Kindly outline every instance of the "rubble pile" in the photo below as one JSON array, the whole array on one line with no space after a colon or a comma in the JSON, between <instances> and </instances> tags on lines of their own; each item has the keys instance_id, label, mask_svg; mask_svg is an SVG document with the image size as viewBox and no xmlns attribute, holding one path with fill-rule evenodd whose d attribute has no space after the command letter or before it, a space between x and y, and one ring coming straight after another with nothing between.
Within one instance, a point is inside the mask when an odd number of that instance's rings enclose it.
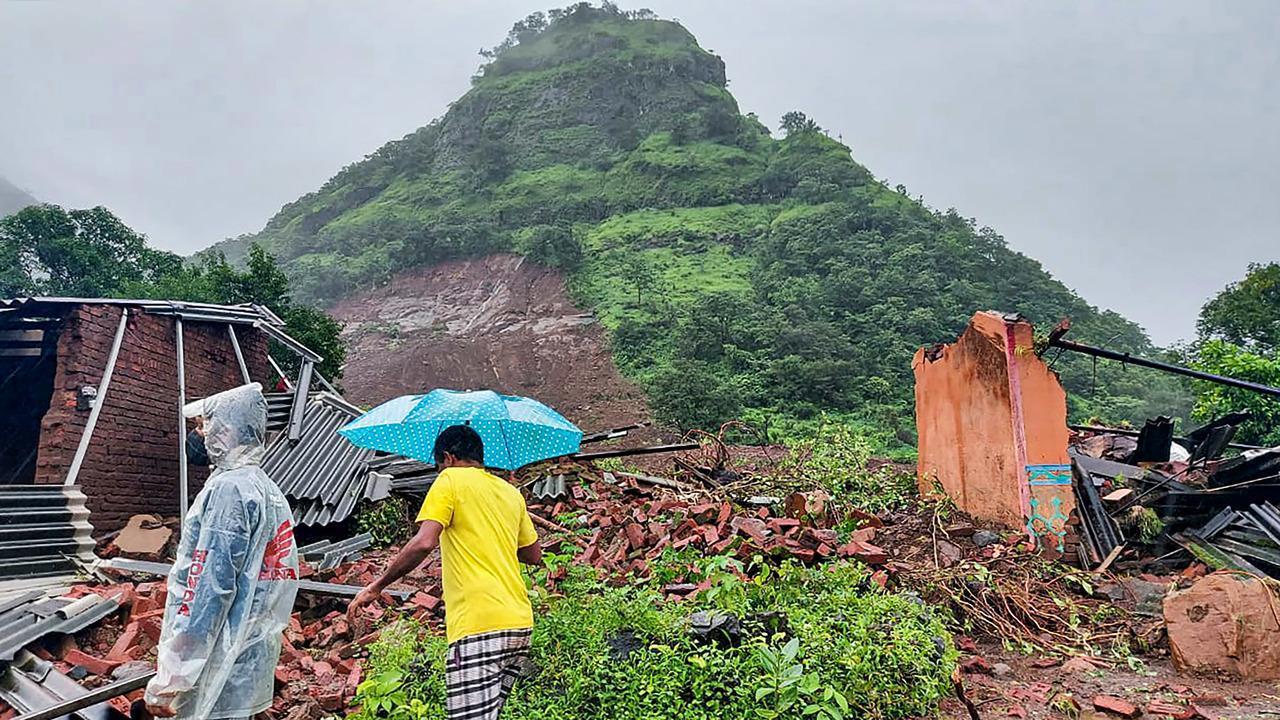
<instances>
[{"instance_id":1,"label":"rubble pile","mask_svg":"<svg viewBox=\"0 0 1280 720\"><path fill-rule=\"evenodd\" d=\"M301 720L341 714L348 707L362 676L361 658L367 645L377 639L379 633L369 627L349 628L345 614L346 597L304 591L299 594L298 602L285 633L279 666L276 671L276 697L268 717ZM72 634L50 634L24 648L39 659L51 663L54 670L89 690L154 669L167 592L163 580L142 581L121 580L110 584L74 585L59 600L112 599L118 608L95 624ZM443 610L439 587L439 567L437 563L413 574L410 585L429 589L397 593L404 601L392 600L386 608L369 608L368 623L373 626L388 612L414 617L432 627L442 627ZM381 567L369 559L322 571L303 564L304 576L356 582L370 581ZM132 704L142 699L142 688L106 701L116 710L127 715ZM0 699L0 720L8 720L19 713Z\"/></svg>"},{"instance_id":2,"label":"rubble pile","mask_svg":"<svg viewBox=\"0 0 1280 720\"><path fill-rule=\"evenodd\" d=\"M533 494L528 506L543 534L558 545L560 552L573 552L576 563L595 567L602 576L652 577L650 563L668 550L695 549L706 555L732 555L745 563L757 556L779 559L792 558L807 565L835 558L853 558L877 568L889 561L889 553L874 543L877 529L885 525L880 517L852 509L836 509L824 492L794 492L784 497L752 495L731 500L726 494L655 477L631 473L602 471L588 464L566 463L543 471L551 477L575 477L575 481L554 483L555 496ZM671 594L689 594L699 588L678 583L667 588ZM879 571L877 581L884 585L888 575Z\"/></svg>"},{"instance_id":3,"label":"rubble pile","mask_svg":"<svg viewBox=\"0 0 1280 720\"><path fill-rule=\"evenodd\" d=\"M1216 569L1230 569L1280 579L1280 448L1254 448L1231 445L1236 426L1248 418L1247 413L1232 413L1193 431L1184 438L1173 438L1173 427L1166 417L1150 420L1135 438L1102 428L1087 428L1075 436L1070 452L1077 503L1077 523L1082 541L1079 555L1086 567L1145 569L1157 564L1173 570L1198 560ZM1243 451L1228 456L1232 448Z\"/></svg>"}]
</instances>

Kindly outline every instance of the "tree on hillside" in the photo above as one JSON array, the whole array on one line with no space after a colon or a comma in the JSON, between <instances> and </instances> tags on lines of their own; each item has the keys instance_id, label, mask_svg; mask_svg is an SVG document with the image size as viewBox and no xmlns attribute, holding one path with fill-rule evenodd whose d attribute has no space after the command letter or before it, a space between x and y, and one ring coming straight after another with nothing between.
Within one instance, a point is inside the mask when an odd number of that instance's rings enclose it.
<instances>
[{"instance_id":1,"label":"tree on hillside","mask_svg":"<svg viewBox=\"0 0 1280 720\"><path fill-rule=\"evenodd\" d=\"M1199 339L1192 351L1192 363L1204 371L1273 386L1280 387L1280 263L1251 264L1243 280L1229 285L1203 307L1198 324ZM1210 383L1196 383L1196 402L1192 415L1203 421L1232 411L1246 409L1252 412L1252 419L1241 426L1238 437L1241 441L1268 444L1280 444L1280 399Z\"/></svg>"},{"instance_id":2,"label":"tree on hillside","mask_svg":"<svg viewBox=\"0 0 1280 720\"><path fill-rule=\"evenodd\" d=\"M643 256L639 254L632 254L625 259L626 275L630 283L634 286L636 294L636 306L642 305L644 293L655 288L658 283L659 275L651 263Z\"/></svg>"},{"instance_id":3,"label":"tree on hillside","mask_svg":"<svg viewBox=\"0 0 1280 720\"><path fill-rule=\"evenodd\" d=\"M325 358L315 369L328 379L340 378L347 351L340 338L341 326L328 315L317 309L296 304L292 301L289 281L273 257L256 243L250 247L244 271L233 267L221 253L211 253L199 262L150 283L140 283L128 288L129 293L137 296L222 304L255 304L267 307L282 318L290 335ZM289 373L295 372L299 362L291 352L272 353Z\"/></svg>"},{"instance_id":4,"label":"tree on hillside","mask_svg":"<svg viewBox=\"0 0 1280 720\"><path fill-rule=\"evenodd\" d=\"M791 111L784 114L781 119L780 128L786 136L790 137L795 134L820 131L821 129L813 119L807 117L804 112L796 111Z\"/></svg>"},{"instance_id":5,"label":"tree on hillside","mask_svg":"<svg viewBox=\"0 0 1280 720\"><path fill-rule=\"evenodd\" d=\"M1201 337L1221 339L1248 349L1263 352L1274 352L1280 349L1280 263L1273 262L1268 264L1251 264L1244 279L1229 285L1206 304L1201 311L1197 327Z\"/></svg>"},{"instance_id":6,"label":"tree on hillside","mask_svg":"<svg viewBox=\"0 0 1280 720\"><path fill-rule=\"evenodd\" d=\"M0 297L30 294L93 297L110 296L128 282L148 282L177 271L182 260L174 254L148 248L145 237L131 229L104 207L81 210L67 210L55 205L46 204L28 207L0 221Z\"/></svg>"}]
</instances>

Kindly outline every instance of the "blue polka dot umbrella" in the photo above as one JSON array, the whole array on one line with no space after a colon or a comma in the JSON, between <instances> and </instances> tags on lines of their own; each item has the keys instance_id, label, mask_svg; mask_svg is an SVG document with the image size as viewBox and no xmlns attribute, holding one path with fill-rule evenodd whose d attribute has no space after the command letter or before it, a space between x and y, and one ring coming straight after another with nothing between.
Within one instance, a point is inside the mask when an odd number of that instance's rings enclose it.
<instances>
[{"instance_id":1,"label":"blue polka dot umbrella","mask_svg":"<svg viewBox=\"0 0 1280 720\"><path fill-rule=\"evenodd\" d=\"M438 389L423 395L402 396L381 404L337 431L358 447L405 456L429 463L435 462L432 455L436 439L443 430L454 425L468 425L478 432L484 443L484 462L487 467L511 470L539 461L576 453L580 447L582 431L550 407L529 398L501 395L492 391L458 391Z\"/></svg>"}]
</instances>

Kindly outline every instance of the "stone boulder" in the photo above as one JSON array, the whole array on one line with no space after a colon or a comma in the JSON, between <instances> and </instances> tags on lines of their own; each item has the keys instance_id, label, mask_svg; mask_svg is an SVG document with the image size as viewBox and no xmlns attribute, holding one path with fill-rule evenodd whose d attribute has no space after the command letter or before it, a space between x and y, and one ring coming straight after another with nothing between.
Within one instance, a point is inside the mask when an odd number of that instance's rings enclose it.
<instances>
[{"instance_id":1,"label":"stone boulder","mask_svg":"<svg viewBox=\"0 0 1280 720\"><path fill-rule=\"evenodd\" d=\"M1224 674L1250 680L1280 680L1280 595L1261 580L1240 574L1220 572L1201 579L1188 589L1171 593L1164 598L1163 609L1174 664L1181 672Z\"/></svg>"}]
</instances>

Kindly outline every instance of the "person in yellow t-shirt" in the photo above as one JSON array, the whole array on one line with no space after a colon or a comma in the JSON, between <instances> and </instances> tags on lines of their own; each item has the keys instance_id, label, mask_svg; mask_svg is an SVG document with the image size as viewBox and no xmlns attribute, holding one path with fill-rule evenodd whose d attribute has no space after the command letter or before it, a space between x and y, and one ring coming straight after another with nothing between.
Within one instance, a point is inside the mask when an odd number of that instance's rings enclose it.
<instances>
[{"instance_id":1,"label":"person in yellow t-shirt","mask_svg":"<svg viewBox=\"0 0 1280 720\"><path fill-rule=\"evenodd\" d=\"M376 600L387 587L420 565L438 545L441 550L443 588L448 649L446 671L448 716L452 719L496 720L513 685L527 664L533 618L519 564L541 565L543 554L521 493L509 483L485 471L483 441L474 429L461 425L446 428L436 439L433 455L441 471L431 487L417 517L419 531L392 560L384 573L358 594L347 609L353 623L360 609Z\"/></svg>"}]
</instances>

